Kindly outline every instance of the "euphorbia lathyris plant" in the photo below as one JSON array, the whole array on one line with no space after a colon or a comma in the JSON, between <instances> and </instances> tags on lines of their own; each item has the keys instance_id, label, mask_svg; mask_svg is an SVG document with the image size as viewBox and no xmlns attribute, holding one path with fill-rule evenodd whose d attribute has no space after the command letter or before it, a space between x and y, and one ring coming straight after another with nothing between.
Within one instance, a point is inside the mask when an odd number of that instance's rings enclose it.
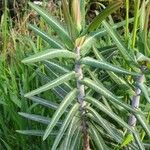
<instances>
[{"instance_id":1,"label":"euphorbia lathyris plant","mask_svg":"<svg viewBox=\"0 0 150 150\"><path fill-rule=\"evenodd\" d=\"M45 83L44 85L26 94L25 97L39 104L56 110L51 119L41 116L33 114L21 113L19 114L27 118L44 124L48 124L47 128L45 132L37 130L20 130L19 133L34 135L43 135L43 140L46 140L56 129L57 133L51 149L53 150L57 149L72 150L82 149L86 150L93 149L110 149L122 143L125 130L126 128L135 137L132 143L129 143L129 147L133 149L138 149L136 148L145 149L140 139L137 132L133 129L119 116L118 111L135 114L139 116L143 113L133 108L119 97L114 94L111 90L112 86L105 86L104 79L99 75L106 76L107 81L112 80L114 81L116 85L124 85L125 88L131 89L129 84L124 79L129 76L137 78L140 76L140 70L135 69L137 64L129 53L126 48L115 34L112 28L117 28L124 25L126 22L121 22L111 27L105 22L103 20L122 5L122 1L117 1L113 3L96 16L90 24L86 24L85 17L85 4L84 0L71 0L73 1L62 0L62 4L65 23L66 23L65 28L61 23L57 21L41 8L29 2L29 4L44 20L54 31L57 35L55 38L50 36L45 32L40 30L37 26L29 25L29 28L33 30L33 31L50 45L50 48L24 59L22 62L27 64L41 62L44 66L44 73L41 72L40 75ZM113 45L107 48L105 46L106 51L102 51L104 55L97 49L97 42L94 40L106 34L107 29L109 33L114 39L116 46ZM113 55L113 51L119 49L119 54L133 71L129 71L119 66L107 61L107 55ZM62 100L60 104L49 101L39 97L41 93L49 90ZM146 125L147 132L150 133L149 127ZM106 29L106 30L100 25L103 21L103 25ZM58 130L57 126L61 128ZM109 77L105 74L107 73Z\"/></svg>"}]
</instances>

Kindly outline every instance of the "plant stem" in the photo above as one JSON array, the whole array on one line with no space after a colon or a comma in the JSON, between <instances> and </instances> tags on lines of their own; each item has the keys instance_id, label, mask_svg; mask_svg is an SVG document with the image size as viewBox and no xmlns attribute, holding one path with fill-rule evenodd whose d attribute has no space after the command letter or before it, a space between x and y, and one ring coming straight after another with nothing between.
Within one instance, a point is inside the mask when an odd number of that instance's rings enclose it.
<instances>
[{"instance_id":1,"label":"plant stem","mask_svg":"<svg viewBox=\"0 0 150 150\"><path fill-rule=\"evenodd\" d=\"M81 80L83 79L83 75L82 68L80 64L80 47L77 47L76 49L76 53L77 55L75 69L77 77L77 84L78 94L78 98L77 98L80 105L81 123L82 121L81 126L82 126L83 138L83 150L87 150L91 149L89 147L89 141L88 126L86 120L86 116L85 103L84 99L85 95L85 90L84 85L80 83L80 79Z\"/></svg>"},{"instance_id":2,"label":"plant stem","mask_svg":"<svg viewBox=\"0 0 150 150\"><path fill-rule=\"evenodd\" d=\"M134 109L138 109L139 107L140 99L141 91L139 87L136 87L135 92L135 94L132 98L132 108ZM142 73L140 77L139 76L136 82L137 86L139 84L143 84L144 82L144 73L143 73L146 68L143 64L143 66L141 66L141 71ZM133 115L132 114L129 118L129 122L128 123L131 127L135 127L136 125L137 120L135 116Z\"/></svg>"}]
</instances>

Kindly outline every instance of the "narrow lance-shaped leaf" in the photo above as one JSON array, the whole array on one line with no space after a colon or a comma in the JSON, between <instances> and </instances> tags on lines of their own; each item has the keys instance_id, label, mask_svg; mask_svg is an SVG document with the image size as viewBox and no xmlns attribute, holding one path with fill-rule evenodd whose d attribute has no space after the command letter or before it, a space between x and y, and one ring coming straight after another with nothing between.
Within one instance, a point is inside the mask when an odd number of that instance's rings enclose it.
<instances>
[{"instance_id":1,"label":"narrow lance-shaped leaf","mask_svg":"<svg viewBox=\"0 0 150 150\"><path fill-rule=\"evenodd\" d=\"M143 115L139 114L135 114L136 117L140 123L143 127L143 128L146 132L150 139L150 126Z\"/></svg>"},{"instance_id":2,"label":"narrow lance-shaped leaf","mask_svg":"<svg viewBox=\"0 0 150 150\"><path fill-rule=\"evenodd\" d=\"M66 109L71 103L75 98L77 95L77 90L75 89L68 94L67 95L61 103L60 105L54 114L49 125L48 126L43 137L43 140L45 140L49 135L58 121L62 115L66 110Z\"/></svg>"},{"instance_id":3,"label":"narrow lance-shaped leaf","mask_svg":"<svg viewBox=\"0 0 150 150\"><path fill-rule=\"evenodd\" d=\"M57 71L57 72L64 73L68 73L69 71L69 70L62 66L57 63L49 61L44 61L44 64L50 68L51 68Z\"/></svg>"},{"instance_id":4,"label":"narrow lance-shaped leaf","mask_svg":"<svg viewBox=\"0 0 150 150\"><path fill-rule=\"evenodd\" d=\"M49 124L50 123L50 119L49 118L38 115L25 113L21 112L18 113L18 114L30 120L31 120L45 124Z\"/></svg>"},{"instance_id":5,"label":"narrow lance-shaped leaf","mask_svg":"<svg viewBox=\"0 0 150 150\"><path fill-rule=\"evenodd\" d=\"M92 22L88 27L87 31L90 32L98 28L103 20L110 15L110 14L118 9L120 9L118 8L122 5L122 1L116 1L112 4L111 4L107 7L97 16L96 16Z\"/></svg>"},{"instance_id":6,"label":"narrow lance-shaped leaf","mask_svg":"<svg viewBox=\"0 0 150 150\"><path fill-rule=\"evenodd\" d=\"M103 21L103 24L108 33L112 38L119 50L125 59L125 60L134 62L133 56L132 58L130 53L129 55L129 51L126 50L128 50L118 36L115 32L114 30L113 32L113 28L105 21Z\"/></svg>"},{"instance_id":7,"label":"narrow lance-shaped leaf","mask_svg":"<svg viewBox=\"0 0 150 150\"><path fill-rule=\"evenodd\" d=\"M107 30L105 29L102 29L89 33L89 35L87 36L85 41L81 47L81 55L83 56L87 53L88 53L91 47L92 47L95 40L95 38L99 38L107 34ZM125 25L126 21L122 21L122 22L117 23L112 26L113 29L119 28ZM132 18L128 20L130 21L128 22L133 22L133 18Z\"/></svg>"},{"instance_id":8,"label":"narrow lance-shaped leaf","mask_svg":"<svg viewBox=\"0 0 150 150\"><path fill-rule=\"evenodd\" d=\"M93 128L93 125L90 124L89 128L90 126L90 135L97 148L97 149L102 150L107 150L105 149L109 150L109 149L105 144L103 139L100 135L100 132L99 134L97 130L94 126Z\"/></svg>"},{"instance_id":9,"label":"narrow lance-shaped leaf","mask_svg":"<svg viewBox=\"0 0 150 150\"><path fill-rule=\"evenodd\" d=\"M144 84L138 83L137 87L138 86L140 88L144 95L147 101L150 103L150 99L147 88Z\"/></svg>"},{"instance_id":10,"label":"narrow lance-shaped leaf","mask_svg":"<svg viewBox=\"0 0 150 150\"><path fill-rule=\"evenodd\" d=\"M125 122L119 117L114 113L108 110L108 108L100 102L93 98L89 96L85 97L86 102L87 101L99 109L112 118L116 121L121 125L123 126L121 127L125 127L132 132L134 132L134 130Z\"/></svg>"},{"instance_id":11,"label":"narrow lance-shaped leaf","mask_svg":"<svg viewBox=\"0 0 150 150\"><path fill-rule=\"evenodd\" d=\"M69 8L69 4L68 6L67 0L62 0L62 5L64 18L65 22L66 22L69 34L72 35L73 32L74 34L73 24L72 19L70 15Z\"/></svg>"},{"instance_id":12,"label":"narrow lance-shaped leaf","mask_svg":"<svg viewBox=\"0 0 150 150\"><path fill-rule=\"evenodd\" d=\"M124 85L125 87L130 88L129 86L124 79L120 77L116 74L113 72L107 71L107 72L109 75L114 81L115 82L120 85ZM93 47L93 51L96 57L99 61L103 61L104 60L105 62L105 59L102 55L97 49L98 48ZM106 51L108 48L108 51L110 47L106 48Z\"/></svg>"},{"instance_id":13,"label":"narrow lance-shaped leaf","mask_svg":"<svg viewBox=\"0 0 150 150\"><path fill-rule=\"evenodd\" d=\"M52 37L45 32L44 31L40 31L42 30L40 29L36 26L29 24L29 29L30 29L36 33L36 35L38 35L51 46L53 47L51 48L57 48L64 49L63 45L58 42L58 40Z\"/></svg>"},{"instance_id":14,"label":"narrow lance-shaped leaf","mask_svg":"<svg viewBox=\"0 0 150 150\"><path fill-rule=\"evenodd\" d=\"M73 117L72 121L71 121L70 125L66 134L66 136L64 140L64 149L67 150L71 150L69 149L70 147L71 141L74 134L78 127L79 129L81 122L80 123L80 118L78 117Z\"/></svg>"},{"instance_id":15,"label":"narrow lance-shaped leaf","mask_svg":"<svg viewBox=\"0 0 150 150\"><path fill-rule=\"evenodd\" d=\"M71 3L71 15L73 19L74 24L75 22L76 27L78 30L79 31L80 31L82 27L81 24L81 20L82 20L81 16L80 1L76 0L72 0Z\"/></svg>"},{"instance_id":16,"label":"narrow lance-shaped leaf","mask_svg":"<svg viewBox=\"0 0 150 150\"><path fill-rule=\"evenodd\" d=\"M45 91L53 88L65 82L70 80L71 79L75 76L75 72L74 71L61 76L58 78L42 86L41 87L34 90L24 95L26 97L30 97L38 94Z\"/></svg>"},{"instance_id":17,"label":"narrow lance-shaped leaf","mask_svg":"<svg viewBox=\"0 0 150 150\"><path fill-rule=\"evenodd\" d=\"M121 131L117 129L114 125L111 125L113 124L103 118L93 109L91 109L95 112L94 113L96 112L97 114L95 115L97 115L96 117L93 113L92 115L92 112L87 115L88 117L99 125L108 133L107 135L114 139L115 139L116 142L120 143L122 140L123 135ZM88 110L90 111L91 107L89 108L88 106Z\"/></svg>"},{"instance_id":18,"label":"narrow lance-shaped leaf","mask_svg":"<svg viewBox=\"0 0 150 150\"><path fill-rule=\"evenodd\" d=\"M16 130L16 132L26 135L35 136L43 136L44 135L44 131L42 130Z\"/></svg>"},{"instance_id":19,"label":"narrow lance-shaped leaf","mask_svg":"<svg viewBox=\"0 0 150 150\"><path fill-rule=\"evenodd\" d=\"M79 105L80 104L76 103L69 112L65 119L65 120L62 125L55 140L51 149L52 150L56 150L58 145L59 145L60 142L64 134L64 133L68 127L70 123L77 111L79 107ZM67 149L65 148L64 148L65 150Z\"/></svg>"},{"instance_id":20,"label":"narrow lance-shaped leaf","mask_svg":"<svg viewBox=\"0 0 150 150\"><path fill-rule=\"evenodd\" d=\"M57 109L58 105L58 104L44 99L36 96L33 96L28 98L34 102L36 102L36 103L46 107L51 108L55 110Z\"/></svg>"},{"instance_id":21,"label":"narrow lance-shaped leaf","mask_svg":"<svg viewBox=\"0 0 150 150\"><path fill-rule=\"evenodd\" d=\"M135 140L140 150L145 150L143 143L141 140L139 135L137 131L134 131L133 134Z\"/></svg>"},{"instance_id":22,"label":"narrow lance-shaped leaf","mask_svg":"<svg viewBox=\"0 0 150 150\"><path fill-rule=\"evenodd\" d=\"M78 128L76 132L74 133L76 133L73 137L72 142L70 148L70 150L76 150L77 146L78 145L79 145L82 135L80 128Z\"/></svg>"},{"instance_id":23,"label":"narrow lance-shaped leaf","mask_svg":"<svg viewBox=\"0 0 150 150\"><path fill-rule=\"evenodd\" d=\"M27 113L19 112L18 114L30 120L31 120L44 124L48 125L50 123L51 119L47 117L44 117L40 115L31 114ZM61 122L57 122L57 125L61 125L63 123Z\"/></svg>"},{"instance_id":24,"label":"narrow lance-shaped leaf","mask_svg":"<svg viewBox=\"0 0 150 150\"><path fill-rule=\"evenodd\" d=\"M99 113L92 108L91 107L87 107L89 111L89 113L90 111L92 115L100 126L105 129L106 133L107 131L109 135L110 134L113 138L117 138L117 135L112 132L112 130L109 125L111 123L106 123L106 122L99 114Z\"/></svg>"},{"instance_id":25,"label":"narrow lance-shaped leaf","mask_svg":"<svg viewBox=\"0 0 150 150\"><path fill-rule=\"evenodd\" d=\"M53 30L57 33L66 44L67 46L68 44L69 48L73 48L73 44L71 39L70 39L69 35L62 25L47 13L45 10L38 6L30 2L29 1L29 5L43 18L48 24L49 25L51 26Z\"/></svg>"},{"instance_id":26,"label":"narrow lance-shaped leaf","mask_svg":"<svg viewBox=\"0 0 150 150\"><path fill-rule=\"evenodd\" d=\"M71 90L69 90L65 91L67 90L63 87L65 86L61 86L64 84L60 84L62 85L59 85L56 87L50 90L52 90L52 91L56 96L57 97L61 99L63 99L68 92L69 91ZM43 72L38 72L38 74L41 78L43 83L46 83L51 82L55 79L60 77L61 76L56 76L52 73L51 73L53 77L50 77L52 76L48 74L48 76L42 73ZM65 84L66 86L66 83Z\"/></svg>"},{"instance_id":27,"label":"narrow lance-shaped leaf","mask_svg":"<svg viewBox=\"0 0 150 150\"><path fill-rule=\"evenodd\" d=\"M133 109L130 105L126 104L120 99L115 95L108 90L103 86L87 78L85 78L81 81L80 82L87 86L91 88L105 97L110 101L112 101L126 109L130 111L135 113L136 112L137 114L137 111Z\"/></svg>"},{"instance_id":28,"label":"narrow lance-shaped leaf","mask_svg":"<svg viewBox=\"0 0 150 150\"><path fill-rule=\"evenodd\" d=\"M49 50L45 50L41 52L37 53L22 60L23 63L33 63L49 59L58 58L63 58L61 57L68 58L76 58L76 54L67 50L63 49L47 49Z\"/></svg>"},{"instance_id":29,"label":"narrow lance-shaped leaf","mask_svg":"<svg viewBox=\"0 0 150 150\"><path fill-rule=\"evenodd\" d=\"M81 59L81 63L86 65L90 65L90 66L106 70L108 70L119 73L124 74L132 75L136 76L140 75L139 74L132 72L130 72L124 69L113 65L107 62L103 61L99 61L89 57L84 57L86 58Z\"/></svg>"}]
</instances>

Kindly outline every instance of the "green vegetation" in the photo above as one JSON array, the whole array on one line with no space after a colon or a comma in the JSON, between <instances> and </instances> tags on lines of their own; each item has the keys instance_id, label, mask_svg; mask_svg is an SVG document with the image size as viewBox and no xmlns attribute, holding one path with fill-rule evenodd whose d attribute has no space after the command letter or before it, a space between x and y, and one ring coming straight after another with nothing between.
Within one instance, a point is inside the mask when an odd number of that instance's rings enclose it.
<instances>
[{"instance_id":1,"label":"green vegetation","mask_svg":"<svg viewBox=\"0 0 150 150\"><path fill-rule=\"evenodd\" d=\"M49 149L56 150L106 150L104 149L117 150L127 149L136 150L150 150L150 70L150 37L149 26L150 0L120 1L105 1L63 0L56 3L43 1L43 5L39 6L30 2L28 3L23 3L25 9L19 12L17 16L13 19L8 8L8 1L5 0L3 14L1 18L0 31L0 89L0 149L6 149L10 150L17 149L26 150L30 149L41 150Z\"/></svg>"}]
</instances>

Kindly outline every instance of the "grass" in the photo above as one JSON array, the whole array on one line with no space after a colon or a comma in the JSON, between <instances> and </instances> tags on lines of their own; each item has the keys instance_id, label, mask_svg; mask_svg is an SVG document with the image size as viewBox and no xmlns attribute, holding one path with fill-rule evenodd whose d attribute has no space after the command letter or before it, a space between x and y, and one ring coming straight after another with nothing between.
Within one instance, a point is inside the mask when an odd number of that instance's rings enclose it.
<instances>
[{"instance_id":1,"label":"grass","mask_svg":"<svg viewBox=\"0 0 150 150\"><path fill-rule=\"evenodd\" d=\"M38 87L43 83L39 83L38 78L35 72L36 67L34 66L27 67L21 63L21 60L30 54L40 51L47 46L42 40L39 36L35 36L27 27L28 22L37 23L37 16L30 10L25 6L26 9L24 13L20 14L15 21L11 19L9 11L7 7L7 0L5 0L5 6L0 26L0 50L1 48L0 55L0 149L4 149L11 150L15 149L17 150L22 149L20 150L34 149L38 150L45 149L51 144L52 140L50 140L45 142L44 143L40 137L30 137L21 135L15 131L18 129L26 129L28 125L28 127L33 127L36 129L45 127L30 122L24 119L18 115L18 112L24 112L41 114L45 114L49 113L51 116L52 112L40 107L37 108L35 104L29 101L22 95ZM127 41L131 40L131 45L132 48L134 48L136 43L137 37L139 33L138 30L138 11L139 3L135 1L135 7L137 11L135 13L135 20L133 26L133 34L132 39L130 39L129 34L129 6L129 2L130 1L126 0L126 20L125 37ZM49 11L62 20L63 20L63 16L61 14L62 9L57 9L60 7L54 5L50 8L54 8ZM54 34L45 24L41 18L39 18L40 22L38 24L40 28L46 30L49 34ZM100 41L102 46L111 43L109 37L107 43ZM141 137L145 139L145 133L141 128ZM149 104L146 104L143 102L142 106L149 108ZM147 51L149 45L146 44L145 53L149 53ZM150 122L150 111L147 117L148 122ZM46 99L50 96L47 92L44 96ZM145 26L144 33L147 33L146 27L149 25ZM51 95L52 99L56 99L54 95ZM39 69L43 70L41 65ZM144 40L149 37L144 38ZM150 77L147 78L150 80ZM109 87L109 83L107 83ZM147 142L149 142L147 138Z\"/></svg>"}]
</instances>

